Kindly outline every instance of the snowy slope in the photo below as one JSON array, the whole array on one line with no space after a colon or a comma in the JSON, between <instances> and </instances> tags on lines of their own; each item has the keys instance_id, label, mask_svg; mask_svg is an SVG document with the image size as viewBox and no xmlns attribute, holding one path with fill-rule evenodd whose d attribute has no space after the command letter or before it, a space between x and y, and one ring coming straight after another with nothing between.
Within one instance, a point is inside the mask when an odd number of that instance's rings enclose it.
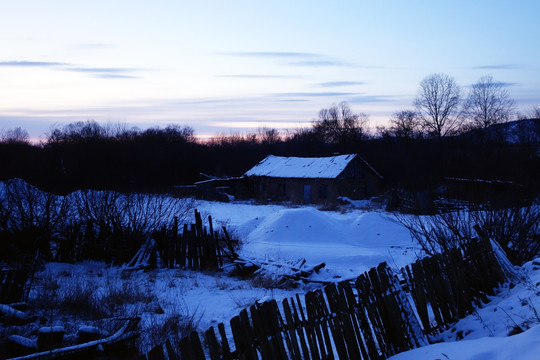
<instances>
[{"instance_id":1,"label":"snowy slope","mask_svg":"<svg viewBox=\"0 0 540 360\"><path fill-rule=\"evenodd\" d=\"M421 253L419 247L413 243L406 229L393 221L391 215L383 212L368 212L353 210L345 213L321 211L311 207L290 208L277 206L259 209L248 206L238 211L225 211L230 205L210 203L200 204L209 211L214 211L215 217L229 224L243 239L242 255L260 259L269 259L293 262L303 257L311 266L324 261L327 265L314 279L335 280L354 277L385 260L396 269L414 261ZM529 262L520 269L522 280L519 284L505 285L488 304L482 304L475 313L462 320L453 327L431 339L435 342L444 342L394 356L395 360L424 359L483 360L540 359L540 326L536 325L540 322L540 259L535 262ZM516 330L516 326L522 329L523 333L508 337L511 332Z\"/></svg>"},{"instance_id":2,"label":"snowy slope","mask_svg":"<svg viewBox=\"0 0 540 360\"><path fill-rule=\"evenodd\" d=\"M242 242L241 256L257 259L290 262L296 262L301 259L306 259L306 266L314 266L324 262L327 266L315 279L320 280L334 280L338 277L347 278L355 277L386 260L391 267L399 268L415 260L420 251L419 247L412 241L407 230L395 222L390 214L354 210L344 213L318 210L313 207L304 207L292 208L276 206L261 206L239 205L238 210L229 211L227 204L201 203L199 207L208 213L213 213L213 218L228 225Z\"/></svg>"},{"instance_id":3,"label":"snowy slope","mask_svg":"<svg viewBox=\"0 0 540 360\"><path fill-rule=\"evenodd\" d=\"M392 220L391 214L350 209L344 212L321 211L313 207L290 207L275 205L266 206L238 203L197 202L197 207L204 217L212 216L215 230L225 225L230 233L241 242L240 256L260 261L272 261L284 264L297 264L300 258L306 260L305 268L325 262L327 266L312 276L312 280L327 280L336 281L353 278L383 261L396 269L414 261L422 253L410 237L408 231ZM143 330L166 320L168 316L178 314L195 318L200 333L221 322L227 323L244 308L261 299L275 299L279 301L320 285L310 284L294 289L277 289L261 287L257 283L231 277L223 273L208 273L163 269L149 273L139 272L133 273L127 278L117 269L107 267L103 264L93 264L91 269L87 264L51 264L37 277L59 282L59 293L89 281L98 293L108 289L137 284L145 294L152 294L153 303L141 305L125 305L126 314L136 312L143 317L140 326ZM540 259L521 267L523 281L515 285L503 287L498 295L471 315L431 340L444 342L398 355L393 359L538 359L540 354L539 327L535 325L540 322L540 291L537 286L540 282ZM526 332L510 337L506 336L517 326ZM155 313L153 304L158 304L164 313ZM146 339L142 349L151 345L151 339Z\"/></svg>"},{"instance_id":4,"label":"snowy slope","mask_svg":"<svg viewBox=\"0 0 540 360\"><path fill-rule=\"evenodd\" d=\"M478 308L475 313L463 319L446 331L431 340L443 342L397 355L390 359L395 360L432 359L487 360L510 360L514 359L533 360L540 359L540 309L540 290L538 286L540 282L540 258L524 265L520 270L522 279L520 283L511 286L507 284L502 288L497 296L491 298L489 303Z\"/></svg>"}]
</instances>

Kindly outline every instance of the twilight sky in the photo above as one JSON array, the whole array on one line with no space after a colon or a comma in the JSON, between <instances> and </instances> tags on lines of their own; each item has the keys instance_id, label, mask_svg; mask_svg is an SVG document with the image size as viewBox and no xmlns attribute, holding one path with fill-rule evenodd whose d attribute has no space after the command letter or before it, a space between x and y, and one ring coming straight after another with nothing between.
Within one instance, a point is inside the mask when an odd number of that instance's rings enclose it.
<instances>
[{"instance_id":1,"label":"twilight sky","mask_svg":"<svg viewBox=\"0 0 540 360\"><path fill-rule=\"evenodd\" d=\"M464 91L482 76L491 75L506 85L520 112L526 113L540 103L540 0L505 1L491 0L416 1L394 0L381 1L253 0L157 0L92 0L0 0L0 130L22 126L34 139L44 134L51 126L92 119L102 123L121 123L142 128L172 124L189 125L201 136L255 130L260 127L293 128L309 125L320 109L341 101L348 101L353 111L370 114L370 126L384 125L393 112L412 107L420 80L430 73L441 72L453 76Z\"/></svg>"}]
</instances>

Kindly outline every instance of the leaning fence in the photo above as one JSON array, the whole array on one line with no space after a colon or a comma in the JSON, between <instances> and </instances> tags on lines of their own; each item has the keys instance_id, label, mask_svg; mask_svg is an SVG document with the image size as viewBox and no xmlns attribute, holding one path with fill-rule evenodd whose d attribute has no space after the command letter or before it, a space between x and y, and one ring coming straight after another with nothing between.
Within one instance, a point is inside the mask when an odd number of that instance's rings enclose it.
<instances>
[{"instance_id":1,"label":"leaning fence","mask_svg":"<svg viewBox=\"0 0 540 360\"><path fill-rule=\"evenodd\" d=\"M465 248L451 250L436 256L420 260L396 273L383 263L358 277L354 283L345 281L284 300L279 304L274 300L254 305L232 318L228 326L222 323L215 328L211 327L202 335L195 332L181 340L177 349L168 342L153 349L147 354L147 359L192 359L196 360L257 359L360 359L365 360L384 359L397 353L428 344L427 335L441 330L470 312L476 303L486 298L505 278L488 240L472 240Z\"/></svg>"}]
</instances>

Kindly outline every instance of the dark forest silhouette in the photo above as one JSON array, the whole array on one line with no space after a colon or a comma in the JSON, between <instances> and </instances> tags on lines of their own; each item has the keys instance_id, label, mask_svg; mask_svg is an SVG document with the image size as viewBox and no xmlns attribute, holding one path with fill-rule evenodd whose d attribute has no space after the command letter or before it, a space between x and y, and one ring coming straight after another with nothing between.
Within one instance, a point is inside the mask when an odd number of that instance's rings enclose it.
<instances>
[{"instance_id":1,"label":"dark forest silhouette","mask_svg":"<svg viewBox=\"0 0 540 360\"><path fill-rule=\"evenodd\" d=\"M33 145L25 141L0 141L0 181L19 177L47 191L63 194L79 189L106 189L124 191L140 191L161 192L174 185L190 184L199 180L201 173L217 176L239 176L269 154L284 156L327 156L339 153L358 153L383 175L386 187L390 189L422 190L435 187L446 177L511 181L531 189L535 193L539 192L537 175L540 171L540 159L537 154L540 123L539 119L496 125L486 129L472 131L456 136L439 138L426 136L401 136L389 131L381 131L376 135L367 135L365 131L346 127L331 129L339 135L325 136L330 131L322 121L314 122L313 127L296 130L285 136L274 129L263 129L249 135L222 135L205 142L198 141L191 128L172 125L165 128L153 128L145 130L104 127L93 121L74 123L53 130L42 144ZM511 134L513 141L507 141Z\"/></svg>"}]
</instances>

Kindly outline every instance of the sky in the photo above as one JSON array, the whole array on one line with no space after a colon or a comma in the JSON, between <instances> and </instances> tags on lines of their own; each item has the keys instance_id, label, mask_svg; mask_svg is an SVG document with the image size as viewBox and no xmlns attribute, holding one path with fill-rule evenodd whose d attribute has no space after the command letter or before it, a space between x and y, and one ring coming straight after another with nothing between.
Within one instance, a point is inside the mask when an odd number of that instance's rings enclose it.
<instances>
[{"instance_id":1,"label":"sky","mask_svg":"<svg viewBox=\"0 0 540 360\"><path fill-rule=\"evenodd\" d=\"M43 136L53 127L72 122L89 120L145 128L175 124L192 127L200 138L220 134L253 132L260 128L293 129L310 125L321 109L342 101L348 102L353 111L369 114L369 127L385 126L393 112L411 108L421 80L431 73L444 73L453 77L465 93L482 76L489 75L506 86L521 113L525 114L540 103L540 34L537 23L540 1L460 1L360 1L276 0L272 1L216 0L185 1L101 0L0 0L0 130L22 127L35 139Z\"/></svg>"}]
</instances>

